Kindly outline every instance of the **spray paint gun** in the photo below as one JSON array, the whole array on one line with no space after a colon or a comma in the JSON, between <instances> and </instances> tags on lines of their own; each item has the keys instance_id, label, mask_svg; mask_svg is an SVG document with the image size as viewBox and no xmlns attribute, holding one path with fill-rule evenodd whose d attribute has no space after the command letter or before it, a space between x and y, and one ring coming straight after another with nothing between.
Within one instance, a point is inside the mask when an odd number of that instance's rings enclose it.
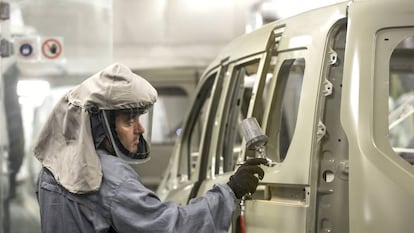
<instances>
[{"instance_id":1,"label":"spray paint gun","mask_svg":"<svg viewBox=\"0 0 414 233\"><path fill-rule=\"evenodd\" d=\"M240 125L242 134L246 142L246 146L247 150L252 150L256 151L256 157L266 159L267 163L263 164L270 167L276 165L276 163L267 157L265 151L265 146L267 142L268 137L264 134L255 117L250 117L252 118L247 118L242 121ZM245 204L246 198L250 199L251 194L247 194L241 198L240 205L240 225L241 233L246 233L245 216Z\"/></svg>"},{"instance_id":2,"label":"spray paint gun","mask_svg":"<svg viewBox=\"0 0 414 233\"><path fill-rule=\"evenodd\" d=\"M255 150L258 158L263 158L267 160L267 164L264 165L271 167L277 164L273 161L266 156L265 149L265 145L267 142L268 137L262 132L262 130L257 121L255 117L251 117L243 120L240 125L243 137L245 138L246 142L246 148L249 150Z\"/></svg>"}]
</instances>

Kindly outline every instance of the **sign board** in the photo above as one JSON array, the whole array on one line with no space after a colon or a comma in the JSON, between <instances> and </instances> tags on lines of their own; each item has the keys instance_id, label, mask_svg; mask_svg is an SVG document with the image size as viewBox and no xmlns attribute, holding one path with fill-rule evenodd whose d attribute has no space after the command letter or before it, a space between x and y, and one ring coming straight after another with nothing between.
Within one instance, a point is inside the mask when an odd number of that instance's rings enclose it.
<instances>
[{"instance_id":1,"label":"sign board","mask_svg":"<svg viewBox=\"0 0 414 233\"><path fill-rule=\"evenodd\" d=\"M18 60L27 61L38 61L39 59L38 46L39 42L39 38L37 37L19 37L14 39L14 46L16 54Z\"/></svg>"},{"instance_id":2,"label":"sign board","mask_svg":"<svg viewBox=\"0 0 414 233\"><path fill-rule=\"evenodd\" d=\"M42 57L43 60L54 60L54 61L58 60L62 58L63 50L63 38L59 37L50 37L48 38L42 38L41 45L40 45Z\"/></svg>"}]
</instances>

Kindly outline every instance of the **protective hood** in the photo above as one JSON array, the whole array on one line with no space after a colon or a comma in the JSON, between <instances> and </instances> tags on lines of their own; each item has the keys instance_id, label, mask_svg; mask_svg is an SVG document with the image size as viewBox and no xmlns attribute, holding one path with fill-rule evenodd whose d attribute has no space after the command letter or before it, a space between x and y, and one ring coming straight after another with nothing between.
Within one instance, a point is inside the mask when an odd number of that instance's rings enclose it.
<instances>
[{"instance_id":1,"label":"protective hood","mask_svg":"<svg viewBox=\"0 0 414 233\"><path fill-rule=\"evenodd\" d=\"M49 117L40 134L37 142L34 147L34 155L54 176L57 181L70 192L75 193L85 193L98 190L101 184L102 176L102 171L100 162L96 152L91 130L91 125L90 116L102 110L110 110L134 108L144 108L151 107L155 102L157 98L157 93L154 87L147 81L143 78L131 72L129 68L121 64L114 64L90 77L63 96L54 108Z\"/></svg>"}]
</instances>

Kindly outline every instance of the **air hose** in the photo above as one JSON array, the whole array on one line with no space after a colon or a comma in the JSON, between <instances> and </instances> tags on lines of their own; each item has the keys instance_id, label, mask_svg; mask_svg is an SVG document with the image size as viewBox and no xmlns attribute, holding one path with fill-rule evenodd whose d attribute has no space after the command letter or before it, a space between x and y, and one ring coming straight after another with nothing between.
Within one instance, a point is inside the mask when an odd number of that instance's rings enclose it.
<instances>
[{"instance_id":1,"label":"air hose","mask_svg":"<svg viewBox=\"0 0 414 233\"><path fill-rule=\"evenodd\" d=\"M240 215L240 225L241 233L246 233L245 215L245 196L243 196L240 202L240 206L241 210Z\"/></svg>"}]
</instances>

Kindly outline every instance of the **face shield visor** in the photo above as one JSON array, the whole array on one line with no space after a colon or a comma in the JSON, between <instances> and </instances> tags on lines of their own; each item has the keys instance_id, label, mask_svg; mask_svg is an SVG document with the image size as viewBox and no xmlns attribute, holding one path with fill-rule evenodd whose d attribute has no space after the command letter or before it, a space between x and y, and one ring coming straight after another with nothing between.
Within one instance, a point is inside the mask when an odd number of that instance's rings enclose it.
<instances>
[{"instance_id":1,"label":"face shield visor","mask_svg":"<svg viewBox=\"0 0 414 233\"><path fill-rule=\"evenodd\" d=\"M138 164L146 162L150 159L150 147L152 123L152 108L146 109L135 108L133 109L107 110L102 110L102 120L105 132L109 140L116 155L131 164Z\"/></svg>"}]
</instances>

